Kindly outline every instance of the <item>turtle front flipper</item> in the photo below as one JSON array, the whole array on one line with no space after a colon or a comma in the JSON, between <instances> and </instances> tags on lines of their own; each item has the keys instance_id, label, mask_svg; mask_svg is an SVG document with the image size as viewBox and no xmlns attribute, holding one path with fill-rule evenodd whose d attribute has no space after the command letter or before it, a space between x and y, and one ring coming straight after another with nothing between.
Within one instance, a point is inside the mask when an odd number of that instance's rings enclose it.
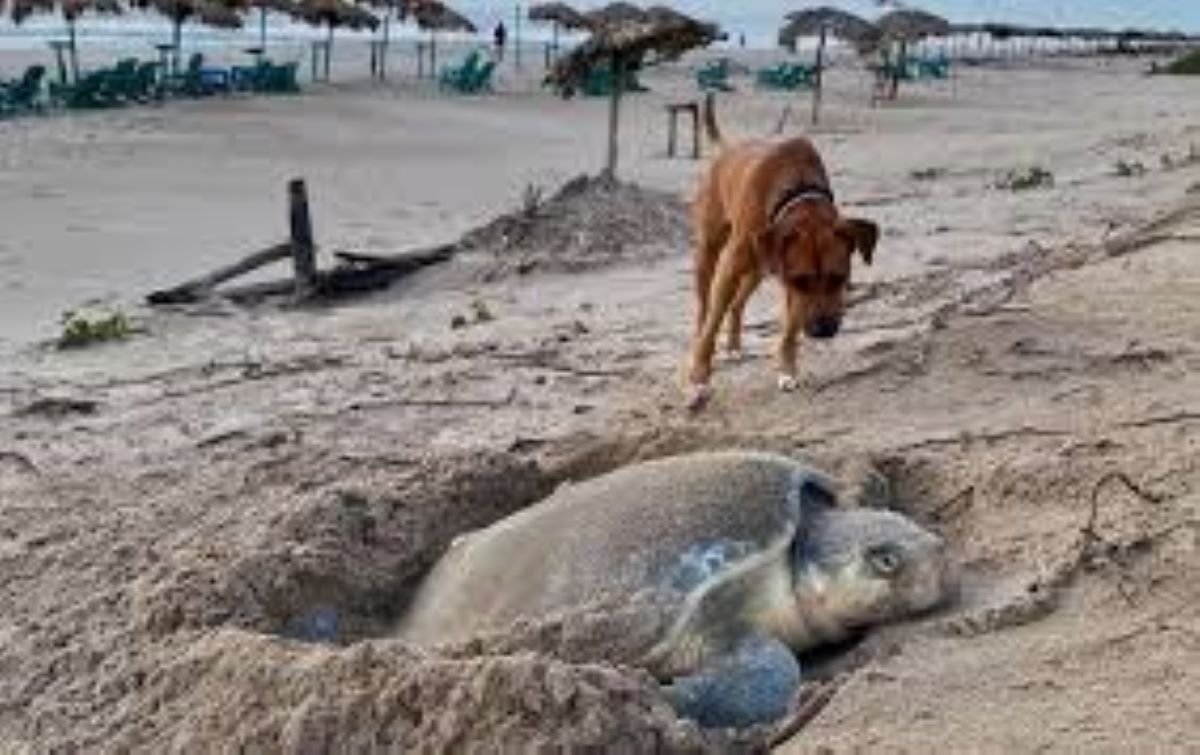
<instances>
[{"instance_id":1,"label":"turtle front flipper","mask_svg":"<svg viewBox=\"0 0 1200 755\"><path fill-rule=\"evenodd\" d=\"M740 728L776 722L788 714L800 684L800 666L793 653L783 642L767 635L751 635L738 644L729 654L715 658L711 665L694 674L678 677L664 687L664 691L678 715L695 721L705 728Z\"/></svg>"}]
</instances>

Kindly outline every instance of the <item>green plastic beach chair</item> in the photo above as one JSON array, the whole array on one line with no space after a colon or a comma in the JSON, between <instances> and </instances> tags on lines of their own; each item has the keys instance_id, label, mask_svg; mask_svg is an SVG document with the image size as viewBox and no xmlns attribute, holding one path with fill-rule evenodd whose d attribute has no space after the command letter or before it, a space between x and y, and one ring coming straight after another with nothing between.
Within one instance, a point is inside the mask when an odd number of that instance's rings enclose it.
<instances>
[{"instance_id":1,"label":"green plastic beach chair","mask_svg":"<svg viewBox=\"0 0 1200 755\"><path fill-rule=\"evenodd\" d=\"M479 72L480 54L478 50L473 50L459 66L447 66L443 68L439 76L439 88L444 90L449 89L461 92L468 91L472 85Z\"/></svg>"},{"instance_id":2,"label":"green plastic beach chair","mask_svg":"<svg viewBox=\"0 0 1200 755\"><path fill-rule=\"evenodd\" d=\"M281 65L268 64L269 68L266 75L264 91L274 94L292 94L300 92L298 77L299 64L294 61Z\"/></svg>"},{"instance_id":3,"label":"green plastic beach chair","mask_svg":"<svg viewBox=\"0 0 1200 755\"><path fill-rule=\"evenodd\" d=\"M731 92L733 88L728 81L730 73L730 62L728 58L722 58L711 62L696 72L696 79L698 87L705 92Z\"/></svg>"},{"instance_id":4,"label":"green plastic beach chair","mask_svg":"<svg viewBox=\"0 0 1200 755\"><path fill-rule=\"evenodd\" d=\"M123 102L115 86L114 69L100 69L82 75L76 83L67 85L51 83L50 92L52 101L57 105L71 109L102 109L120 106Z\"/></svg>"},{"instance_id":5,"label":"green plastic beach chair","mask_svg":"<svg viewBox=\"0 0 1200 755\"><path fill-rule=\"evenodd\" d=\"M812 85L815 69L804 64L783 62L772 68L760 70L756 75L756 82L761 88L788 91L793 91Z\"/></svg>"},{"instance_id":6,"label":"green plastic beach chair","mask_svg":"<svg viewBox=\"0 0 1200 755\"><path fill-rule=\"evenodd\" d=\"M42 110L42 89L46 70L44 66L34 65L26 69L21 78L13 82L5 83L0 83L0 116L7 116L38 111Z\"/></svg>"},{"instance_id":7,"label":"green plastic beach chair","mask_svg":"<svg viewBox=\"0 0 1200 755\"><path fill-rule=\"evenodd\" d=\"M944 79L949 78L950 66L950 61L944 54L934 57L920 58L915 61L919 76L923 78Z\"/></svg>"},{"instance_id":8,"label":"green plastic beach chair","mask_svg":"<svg viewBox=\"0 0 1200 755\"><path fill-rule=\"evenodd\" d=\"M206 97L219 91L228 89L228 72L220 71L224 75L219 82L213 75L219 69L210 69L206 71L204 67L204 57L202 53L193 53L190 57L186 68L183 72L167 77L165 91L176 96L197 98Z\"/></svg>"},{"instance_id":9,"label":"green plastic beach chair","mask_svg":"<svg viewBox=\"0 0 1200 755\"><path fill-rule=\"evenodd\" d=\"M162 90L159 81L159 63L152 61L146 61L138 65L129 83L128 93L132 101L143 103L162 99Z\"/></svg>"}]
</instances>

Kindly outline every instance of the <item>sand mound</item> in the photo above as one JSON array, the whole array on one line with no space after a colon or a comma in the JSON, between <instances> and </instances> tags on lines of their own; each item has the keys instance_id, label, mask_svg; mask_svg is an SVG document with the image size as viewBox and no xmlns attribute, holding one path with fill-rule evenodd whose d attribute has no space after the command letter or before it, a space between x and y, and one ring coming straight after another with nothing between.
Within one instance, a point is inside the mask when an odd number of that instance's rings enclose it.
<instances>
[{"instance_id":1,"label":"sand mound","mask_svg":"<svg viewBox=\"0 0 1200 755\"><path fill-rule=\"evenodd\" d=\"M460 250L485 255L495 264L489 268L488 278L539 271L576 272L623 262L652 260L678 253L687 248L690 237L687 212L682 201L674 195L611 179L583 175L569 181L554 196L544 200L536 190L528 190L521 209L504 215L464 236L458 246Z\"/></svg>"},{"instance_id":2,"label":"sand mound","mask_svg":"<svg viewBox=\"0 0 1200 755\"><path fill-rule=\"evenodd\" d=\"M116 728L124 745L181 751L205 750L219 743L255 751L352 752L383 748L445 752L462 748L616 748L626 751L698 751L748 747L765 732L742 733L737 740L678 721L648 674L618 664L632 662L652 644L666 620L647 603L594 607L426 654L387 638L417 579L457 533L480 527L544 496L566 470L593 462L575 460L554 473L509 457L480 455L429 462L395 477L345 481L305 496L293 512L266 529L260 539L228 561L184 550L133 586L136 630L160 636L165 644L149 657L116 665L108 686L138 685Z\"/></svg>"}]
</instances>

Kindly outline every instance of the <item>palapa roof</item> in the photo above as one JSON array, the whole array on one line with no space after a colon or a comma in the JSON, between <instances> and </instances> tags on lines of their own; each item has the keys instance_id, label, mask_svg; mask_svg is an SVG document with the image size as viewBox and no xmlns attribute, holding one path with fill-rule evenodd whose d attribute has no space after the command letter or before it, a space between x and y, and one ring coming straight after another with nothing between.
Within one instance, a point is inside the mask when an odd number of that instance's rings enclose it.
<instances>
[{"instance_id":1,"label":"palapa roof","mask_svg":"<svg viewBox=\"0 0 1200 755\"><path fill-rule=\"evenodd\" d=\"M676 58L689 50L706 46L721 38L721 31L715 24L703 22L664 6L658 6L647 11L631 6L637 14L624 9L613 12L614 6L606 6L606 18L611 19L619 15L629 20L620 22L609 20L597 25L589 38L559 61L547 77L547 82L570 88L578 84L597 64L608 64L615 56L619 56L636 68L650 52L667 59Z\"/></svg>"},{"instance_id":2,"label":"palapa roof","mask_svg":"<svg viewBox=\"0 0 1200 755\"><path fill-rule=\"evenodd\" d=\"M403 18L413 18L421 29L436 31L466 32L471 33L476 32L476 27L469 19L438 0L401 0L399 6Z\"/></svg>"},{"instance_id":3,"label":"palapa roof","mask_svg":"<svg viewBox=\"0 0 1200 755\"><path fill-rule=\"evenodd\" d=\"M568 4L561 2L547 2L531 5L528 14L529 20L536 22L556 23L567 29L586 29L590 25L585 15Z\"/></svg>"},{"instance_id":4,"label":"palapa roof","mask_svg":"<svg viewBox=\"0 0 1200 755\"><path fill-rule=\"evenodd\" d=\"M0 12L7 7L10 11L13 22L19 24L32 15L50 13L58 9L64 18L73 20L86 13L118 14L124 11L121 3L116 0L12 0L6 4L4 0L0 0Z\"/></svg>"},{"instance_id":5,"label":"palapa roof","mask_svg":"<svg viewBox=\"0 0 1200 755\"><path fill-rule=\"evenodd\" d=\"M641 23L649 21L645 10L631 3L618 1L588 12L584 14L588 27L594 30L598 30L607 27L619 26L634 23Z\"/></svg>"},{"instance_id":6,"label":"palapa roof","mask_svg":"<svg viewBox=\"0 0 1200 755\"><path fill-rule=\"evenodd\" d=\"M951 33L951 24L945 19L929 12L913 9L891 11L877 20L875 24L884 37L903 40L915 40L931 36L943 36Z\"/></svg>"},{"instance_id":7,"label":"palapa roof","mask_svg":"<svg viewBox=\"0 0 1200 755\"><path fill-rule=\"evenodd\" d=\"M823 29L832 36L858 44L875 40L880 36L879 30L872 24L859 16L828 6L824 6L789 13L785 24L779 32L778 41L781 46L792 47L800 37L815 36L819 35Z\"/></svg>"},{"instance_id":8,"label":"palapa roof","mask_svg":"<svg viewBox=\"0 0 1200 755\"><path fill-rule=\"evenodd\" d=\"M313 25L326 25L332 27L343 27L355 30L366 29L374 29L379 23L377 18L365 8L343 0L299 0L298 4L299 12L298 17Z\"/></svg>"},{"instance_id":9,"label":"palapa roof","mask_svg":"<svg viewBox=\"0 0 1200 755\"><path fill-rule=\"evenodd\" d=\"M178 23L194 19L205 25L222 28L239 28L243 25L240 13L246 6L245 2L231 0L224 2L217 0L131 0L130 4L135 8L155 11Z\"/></svg>"}]
</instances>

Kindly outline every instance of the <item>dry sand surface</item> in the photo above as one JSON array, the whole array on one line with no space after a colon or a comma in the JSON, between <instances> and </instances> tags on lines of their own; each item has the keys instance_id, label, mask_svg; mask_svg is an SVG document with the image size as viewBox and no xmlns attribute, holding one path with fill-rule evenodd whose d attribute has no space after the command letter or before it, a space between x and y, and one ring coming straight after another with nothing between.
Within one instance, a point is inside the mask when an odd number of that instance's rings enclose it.
<instances>
[{"instance_id":1,"label":"dry sand surface","mask_svg":"<svg viewBox=\"0 0 1200 755\"><path fill-rule=\"evenodd\" d=\"M886 480L886 500L948 536L967 570L963 600L945 613L876 632L841 656L811 663L811 678L832 681L837 694L783 751L1188 751L1200 732L1200 599L1197 525L1200 514L1200 161L1200 103L1192 82L1140 76L1133 64L1072 62L1023 68L964 70L955 83L913 88L895 105L871 110L861 75L838 71L825 124L815 132L846 210L876 218L885 230L874 268L859 270L844 336L803 350L803 391L777 394L770 363L776 293L766 287L751 305L747 361L719 365L715 403L698 417L685 414L675 381L691 324L686 197L699 166L663 158L662 102L689 89L685 65L647 77L656 91L629 101L622 186L565 181L596 166L603 137L603 102L558 102L506 78L515 93L479 99L445 98L406 82L382 89L352 84L291 99L241 99L0 124L0 338L0 750L19 752L379 752L605 746L628 751L754 748L761 731L735 739L675 720L648 677L627 664L649 628L631 606L567 616L431 654L407 648L387 636L415 582L453 537L533 502L557 485L647 457L700 448L765 447L817 461L843 479L850 500ZM454 259L364 300L329 307L240 309L215 303L167 311L132 309L139 332L127 342L63 352L32 342L54 335L58 313L91 297L126 303L279 238L284 179L308 178L322 248L388 253L467 238ZM745 91L723 99L728 133L770 132L788 98ZM1037 165L1054 172L1054 185L1019 192L996 187L1005 172ZM516 209L528 184L546 188L537 210L488 225L497 212Z\"/></svg>"}]
</instances>

